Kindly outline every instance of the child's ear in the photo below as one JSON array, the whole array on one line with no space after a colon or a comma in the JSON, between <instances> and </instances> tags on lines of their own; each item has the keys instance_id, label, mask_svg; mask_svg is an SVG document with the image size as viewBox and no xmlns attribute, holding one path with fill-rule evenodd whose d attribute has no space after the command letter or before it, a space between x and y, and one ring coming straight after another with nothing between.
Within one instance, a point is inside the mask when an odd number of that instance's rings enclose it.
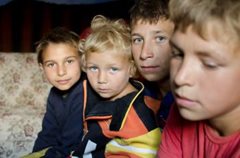
<instances>
[{"instance_id":1,"label":"child's ear","mask_svg":"<svg viewBox=\"0 0 240 158\"><path fill-rule=\"evenodd\" d=\"M43 67L42 63L39 63L39 67L41 71L43 71Z\"/></svg>"}]
</instances>

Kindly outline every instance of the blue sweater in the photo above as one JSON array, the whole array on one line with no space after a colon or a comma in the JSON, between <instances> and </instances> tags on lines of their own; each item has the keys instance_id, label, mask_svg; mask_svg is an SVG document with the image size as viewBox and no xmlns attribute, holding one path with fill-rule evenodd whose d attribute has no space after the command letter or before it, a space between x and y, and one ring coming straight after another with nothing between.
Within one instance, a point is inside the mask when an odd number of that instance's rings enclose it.
<instances>
[{"instance_id":1,"label":"blue sweater","mask_svg":"<svg viewBox=\"0 0 240 158\"><path fill-rule=\"evenodd\" d=\"M33 148L33 152L34 152L50 147L44 157L49 158L66 158L77 146L81 140L83 135L83 76L72 88L67 91L61 91L55 88L56 87L51 88L49 96L48 96L46 113L43 119L42 126L42 131L40 131L36 140Z\"/></svg>"}]
</instances>

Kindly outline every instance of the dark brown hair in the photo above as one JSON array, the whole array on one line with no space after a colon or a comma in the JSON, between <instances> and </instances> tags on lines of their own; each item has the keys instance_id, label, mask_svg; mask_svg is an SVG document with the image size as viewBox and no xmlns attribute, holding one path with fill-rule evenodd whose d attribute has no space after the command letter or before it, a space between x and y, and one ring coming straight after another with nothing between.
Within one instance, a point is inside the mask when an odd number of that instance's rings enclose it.
<instances>
[{"instance_id":1,"label":"dark brown hair","mask_svg":"<svg viewBox=\"0 0 240 158\"><path fill-rule=\"evenodd\" d=\"M44 51L48 46L51 43L57 44L62 43L67 44L73 47L78 51L79 37L77 34L63 27L58 27L56 28L55 28L43 36L41 40L36 43L37 44L36 51L38 55L37 59L39 64L43 64L41 63L43 62L42 55Z\"/></svg>"},{"instance_id":2,"label":"dark brown hair","mask_svg":"<svg viewBox=\"0 0 240 158\"><path fill-rule=\"evenodd\" d=\"M130 20L131 28L137 21L141 20L143 22L156 23L157 23L159 19L164 18L162 19L167 19L169 18L169 14L168 5L169 0L137 0L133 6L130 10Z\"/></svg>"}]
</instances>

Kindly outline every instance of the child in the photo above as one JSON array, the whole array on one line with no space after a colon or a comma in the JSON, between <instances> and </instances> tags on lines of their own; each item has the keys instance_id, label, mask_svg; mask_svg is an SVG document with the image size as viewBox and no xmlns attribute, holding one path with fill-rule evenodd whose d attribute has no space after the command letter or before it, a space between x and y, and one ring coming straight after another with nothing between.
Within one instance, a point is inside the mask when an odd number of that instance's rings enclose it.
<instances>
[{"instance_id":1,"label":"child","mask_svg":"<svg viewBox=\"0 0 240 158\"><path fill-rule=\"evenodd\" d=\"M64 28L56 28L44 36L38 43L37 49L38 57L38 62L46 77L53 86L48 97L46 113L45 114L42 125L42 131L39 133L34 145L33 150L35 153L30 155L29 157L40 157L42 156L52 158L59 157L57 158L67 157L70 153L78 144L82 137L83 131L82 115L83 107L83 80L84 78L81 74L81 70L80 55L78 50L79 36L76 34Z\"/></svg>"},{"instance_id":2,"label":"child","mask_svg":"<svg viewBox=\"0 0 240 158\"><path fill-rule=\"evenodd\" d=\"M87 104L84 110L85 114L84 123L85 135L77 150L72 154L75 156L82 157L86 156L99 158L106 157L140 157L149 158L156 157L156 151L158 147L160 136L160 131L157 125L153 111L144 103L143 93L144 88L143 84L137 81L130 81L130 78L134 77L136 70L131 52L131 46L130 31L124 20L110 20L100 15L98 15L93 18L91 25L92 32L80 46L82 53L83 51L82 62L89 81L94 90L105 100L94 104Z\"/></svg>"},{"instance_id":3,"label":"child","mask_svg":"<svg viewBox=\"0 0 240 158\"><path fill-rule=\"evenodd\" d=\"M144 82L146 87L145 94L149 96L147 100L152 100L156 102L156 108L159 109L160 108L158 116L159 118L159 125L161 129L164 127L168 114L170 107L173 103L173 97L170 92L169 75L169 65L171 53L171 48L169 42L171 36L173 32L174 26L173 22L169 19L168 0L138 0L135 5L131 8L130 13L131 34L132 42L132 50L133 56L137 66L138 70L145 81ZM161 101L161 106L159 102L159 101Z\"/></svg>"},{"instance_id":4,"label":"child","mask_svg":"<svg viewBox=\"0 0 240 158\"><path fill-rule=\"evenodd\" d=\"M188 158L211 158L215 157L232 158L240 158L240 87L238 83L240 79L240 0L234 0L170 0L170 7L171 17L176 25L176 29L171 40L173 46L173 50L171 62L171 85L176 101L176 107L174 106L170 114L166 127L164 128L162 142L158 153L158 157L163 158L179 158L183 157Z\"/></svg>"}]
</instances>

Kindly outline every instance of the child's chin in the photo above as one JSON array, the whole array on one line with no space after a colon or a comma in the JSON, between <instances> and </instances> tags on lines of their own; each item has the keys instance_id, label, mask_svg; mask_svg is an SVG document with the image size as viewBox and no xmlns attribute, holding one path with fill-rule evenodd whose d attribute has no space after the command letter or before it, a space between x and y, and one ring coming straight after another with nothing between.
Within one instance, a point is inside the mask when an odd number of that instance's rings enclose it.
<instances>
[{"instance_id":1,"label":"child's chin","mask_svg":"<svg viewBox=\"0 0 240 158\"><path fill-rule=\"evenodd\" d=\"M185 119L191 121L198 121L203 120L205 119L201 117L197 117L199 116L195 113L191 111L185 109L179 108L180 115Z\"/></svg>"},{"instance_id":2,"label":"child's chin","mask_svg":"<svg viewBox=\"0 0 240 158\"><path fill-rule=\"evenodd\" d=\"M67 85L61 86L57 85L59 86L55 86L56 88L62 91L66 91L70 89L72 87Z\"/></svg>"}]
</instances>

